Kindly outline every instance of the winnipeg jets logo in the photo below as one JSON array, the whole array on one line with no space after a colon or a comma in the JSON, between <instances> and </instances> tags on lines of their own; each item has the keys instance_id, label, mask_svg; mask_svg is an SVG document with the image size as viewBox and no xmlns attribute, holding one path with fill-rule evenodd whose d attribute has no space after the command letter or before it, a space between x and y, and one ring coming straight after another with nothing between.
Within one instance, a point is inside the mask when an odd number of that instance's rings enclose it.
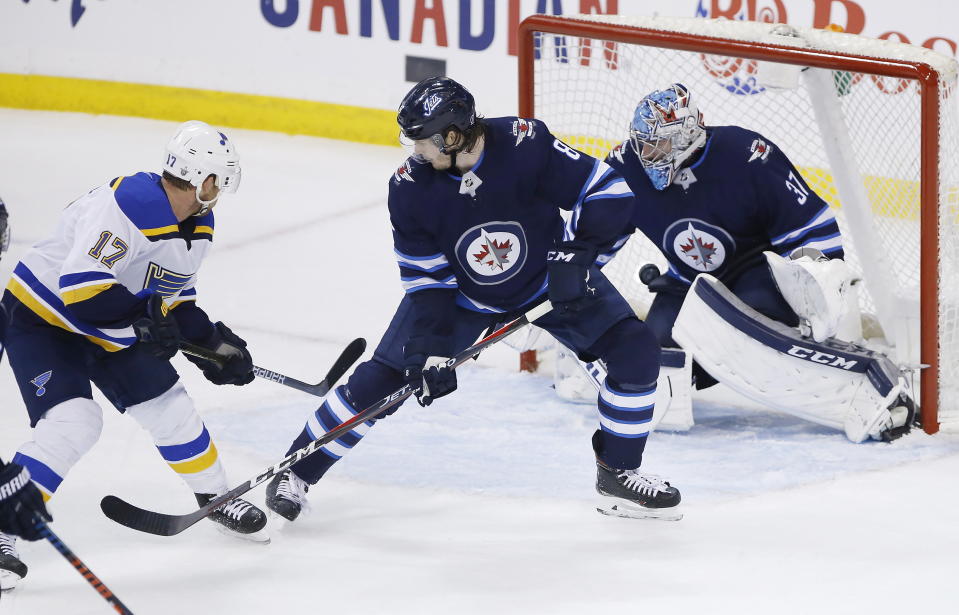
<instances>
[{"instance_id":1,"label":"winnipeg jets logo","mask_svg":"<svg viewBox=\"0 0 959 615\"><path fill-rule=\"evenodd\" d=\"M686 192L689 188L689 186L697 181L697 179L690 168L683 168L676 176L673 181L673 183L681 186Z\"/></svg>"},{"instance_id":2,"label":"winnipeg jets logo","mask_svg":"<svg viewBox=\"0 0 959 615\"><path fill-rule=\"evenodd\" d=\"M751 162L758 159L764 163L773 147L761 139L758 138L753 140L750 146L750 156L747 162Z\"/></svg>"},{"instance_id":3,"label":"winnipeg jets logo","mask_svg":"<svg viewBox=\"0 0 959 615\"><path fill-rule=\"evenodd\" d=\"M478 252L472 255L475 262L496 271L503 271L510 263L510 253L513 249L513 242L510 238L499 241L490 237L486 230L481 230L481 239Z\"/></svg>"},{"instance_id":4,"label":"winnipeg jets logo","mask_svg":"<svg viewBox=\"0 0 959 615\"><path fill-rule=\"evenodd\" d=\"M46 385L52 377L52 369L42 373L31 380L30 383L37 387L36 396L39 397L43 396L47 391L45 387Z\"/></svg>"},{"instance_id":5,"label":"winnipeg jets logo","mask_svg":"<svg viewBox=\"0 0 959 615\"><path fill-rule=\"evenodd\" d=\"M455 253L461 267L474 283L484 285L498 284L512 277L521 270L526 258L527 248L523 227L516 222L493 221L471 228L462 235L456 245Z\"/></svg>"},{"instance_id":6,"label":"winnipeg jets logo","mask_svg":"<svg viewBox=\"0 0 959 615\"><path fill-rule=\"evenodd\" d=\"M415 182L411 175L411 167L409 159L394 172L394 180L396 184L400 184L404 180L412 182Z\"/></svg>"},{"instance_id":7,"label":"winnipeg jets logo","mask_svg":"<svg viewBox=\"0 0 959 615\"><path fill-rule=\"evenodd\" d=\"M626 142L622 142L610 151L609 156L621 163L625 162L624 161L624 149L626 145Z\"/></svg>"},{"instance_id":8,"label":"winnipeg jets logo","mask_svg":"<svg viewBox=\"0 0 959 615\"><path fill-rule=\"evenodd\" d=\"M728 253L735 250L735 243L730 235L723 229L696 219L685 219L678 221L668 228L665 234L664 246L669 245L671 253L677 257L681 263L696 272L711 272L717 270L725 263Z\"/></svg>"},{"instance_id":9,"label":"winnipeg jets logo","mask_svg":"<svg viewBox=\"0 0 959 615\"><path fill-rule=\"evenodd\" d=\"M688 236L685 243L680 245L680 250L688 259L697 264L701 264L704 270L708 269L710 265L713 265L713 257L717 253L716 242L705 240L697 235L695 230L691 224L688 226Z\"/></svg>"},{"instance_id":10,"label":"winnipeg jets logo","mask_svg":"<svg viewBox=\"0 0 959 615\"><path fill-rule=\"evenodd\" d=\"M528 136L531 140L534 136L534 124L526 119L519 118L518 120L512 122L512 133L516 138L515 145L518 146Z\"/></svg>"},{"instance_id":11,"label":"winnipeg jets logo","mask_svg":"<svg viewBox=\"0 0 959 615\"><path fill-rule=\"evenodd\" d=\"M441 96L437 94L433 94L427 98L423 105L424 107L424 114L428 116L431 115L432 111L442 102Z\"/></svg>"},{"instance_id":12,"label":"winnipeg jets logo","mask_svg":"<svg viewBox=\"0 0 959 615\"><path fill-rule=\"evenodd\" d=\"M476 175L473 171L469 171L462 176L458 194L464 194L475 198L477 189L483 184L483 180Z\"/></svg>"}]
</instances>

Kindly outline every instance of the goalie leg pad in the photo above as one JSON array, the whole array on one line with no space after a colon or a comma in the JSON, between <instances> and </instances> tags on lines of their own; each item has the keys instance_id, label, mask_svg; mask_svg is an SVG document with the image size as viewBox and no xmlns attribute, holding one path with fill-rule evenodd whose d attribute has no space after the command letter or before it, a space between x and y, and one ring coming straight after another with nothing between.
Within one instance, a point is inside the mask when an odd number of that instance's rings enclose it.
<instances>
[{"instance_id":1,"label":"goalie leg pad","mask_svg":"<svg viewBox=\"0 0 959 615\"><path fill-rule=\"evenodd\" d=\"M694 281L673 330L674 338L716 379L757 402L804 419L844 431L851 441L860 442L868 438L881 439L892 426L891 406L898 406L904 383L896 366L887 357L855 345L828 340L822 344L801 337L796 330L763 316L740 301L716 278L703 274Z\"/></svg>"}]
</instances>

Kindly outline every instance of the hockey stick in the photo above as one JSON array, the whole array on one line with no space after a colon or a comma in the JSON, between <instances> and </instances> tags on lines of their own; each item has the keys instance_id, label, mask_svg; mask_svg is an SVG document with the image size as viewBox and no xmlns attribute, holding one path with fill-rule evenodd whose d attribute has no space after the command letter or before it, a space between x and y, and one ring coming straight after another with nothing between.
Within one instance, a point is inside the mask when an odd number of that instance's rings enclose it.
<instances>
[{"instance_id":1,"label":"hockey stick","mask_svg":"<svg viewBox=\"0 0 959 615\"><path fill-rule=\"evenodd\" d=\"M108 518L120 524L136 530L162 536L169 536L178 534L207 516L215 509L240 496L318 450L358 424L374 419L414 394L419 389L408 384L363 410L331 430L239 486L216 498L194 512L182 515L172 515L150 511L136 507L115 496L109 495L101 499L101 509ZM544 302L531 309L523 315L501 327L448 360L445 365L454 369L480 352L549 312L552 308L551 304Z\"/></svg>"},{"instance_id":2,"label":"hockey stick","mask_svg":"<svg viewBox=\"0 0 959 615\"><path fill-rule=\"evenodd\" d=\"M316 384L312 385L271 370L254 365L253 372L255 376L320 397L325 396L332 387L364 352L366 345L365 338L356 338L342 352L322 381ZM190 355L213 362L221 368L224 362L224 357L211 350L185 341L180 341L180 351Z\"/></svg>"},{"instance_id":3,"label":"hockey stick","mask_svg":"<svg viewBox=\"0 0 959 615\"><path fill-rule=\"evenodd\" d=\"M118 613L122 615L134 615L113 593L63 542L52 530L43 519L36 518L35 527L53 546L87 581L114 609Z\"/></svg>"}]
</instances>

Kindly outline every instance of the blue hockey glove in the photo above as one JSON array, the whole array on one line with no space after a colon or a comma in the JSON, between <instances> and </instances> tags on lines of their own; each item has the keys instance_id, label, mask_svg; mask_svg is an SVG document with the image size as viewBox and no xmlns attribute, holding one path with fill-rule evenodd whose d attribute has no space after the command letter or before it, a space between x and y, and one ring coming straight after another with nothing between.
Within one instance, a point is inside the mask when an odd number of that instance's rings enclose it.
<instances>
[{"instance_id":1,"label":"blue hockey glove","mask_svg":"<svg viewBox=\"0 0 959 615\"><path fill-rule=\"evenodd\" d=\"M44 538L34 526L34 518L39 517L48 522L53 520L46 509L40 491L31 481L29 471L19 464L12 463L4 466L0 463L0 532L15 535L32 541Z\"/></svg>"},{"instance_id":2,"label":"blue hockey glove","mask_svg":"<svg viewBox=\"0 0 959 615\"><path fill-rule=\"evenodd\" d=\"M162 296L158 294L151 294L147 300L145 315L133 323L133 328L139 343L145 345L152 354L162 359L171 359L177 352L181 337L177 323L164 302Z\"/></svg>"},{"instance_id":3,"label":"blue hockey glove","mask_svg":"<svg viewBox=\"0 0 959 615\"><path fill-rule=\"evenodd\" d=\"M414 389L418 403L422 406L429 406L432 401L455 391L457 387L456 371L446 366L447 357L436 356L430 353L429 348L436 346L427 338L413 337L404 346L405 365L404 370L404 381Z\"/></svg>"},{"instance_id":4,"label":"blue hockey glove","mask_svg":"<svg viewBox=\"0 0 959 615\"><path fill-rule=\"evenodd\" d=\"M199 344L213 351L225 359L222 367L213 362L185 353L186 358L200 368L206 378L211 382L218 385L234 384L238 386L248 384L254 380L253 365L252 358L245 341L234 333L222 322L216 322L214 327L213 333L205 340Z\"/></svg>"},{"instance_id":5,"label":"blue hockey glove","mask_svg":"<svg viewBox=\"0 0 959 615\"><path fill-rule=\"evenodd\" d=\"M550 251L547 256L547 269L549 278L548 295L555 312L561 316L572 316L584 309L592 300L593 289L588 286L589 269L595 262L597 255L597 248L584 242L576 241L560 242L554 251Z\"/></svg>"}]
</instances>

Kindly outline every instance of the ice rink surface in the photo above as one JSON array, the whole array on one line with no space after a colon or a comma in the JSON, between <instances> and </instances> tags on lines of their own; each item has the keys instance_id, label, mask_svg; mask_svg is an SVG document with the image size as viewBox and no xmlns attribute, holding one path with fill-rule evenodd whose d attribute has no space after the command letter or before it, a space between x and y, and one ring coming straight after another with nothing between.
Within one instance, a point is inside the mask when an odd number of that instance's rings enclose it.
<instances>
[{"instance_id":1,"label":"ice rink surface","mask_svg":"<svg viewBox=\"0 0 959 615\"><path fill-rule=\"evenodd\" d=\"M663 475L683 492L685 519L676 523L602 517L593 509L595 470L588 439L597 424L593 406L564 403L554 395L548 374L520 374L514 350L496 347L460 373L460 391L424 409L412 403L380 424L310 492L313 513L284 528L268 526L273 542L266 547L223 537L206 521L171 539L137 533L108 521L99 511L99 498L112 493L140 506L177 514L194 510L194 499L136 424L106 407L102 440L73 470L50 505L56 532L137 615L180 613L605 613L955 613L959 604L959 435L914 433L891 444L850 444L842 434L765 409L718 389L695 398L696 427L684 434L656 433L647 446L643 469ZM404 156L401 149L233 129L244 172L240 190L218 204L214 247L198 283L200 305L248 340L256 363L310 382L318 380L347 341L362 335L375 346L401 296L386 209L387 183ZM0 266L4 281L23 250L52 230L59 211L78 195L119 175L158 170L173 123L138 119L0 109L0 194L9 208L14 241ZM233 485L279 460L319 400L261 380L245 387L215 387L180 356L176 363L213 436ZM31 573L17 590L0 595L0 614L100 614L110 608L47 543L20 544ZM0 366L0 453L6 460L29 435L25 411L8 366ZM262 506L262 486L249 495Z\"/></svg>"}]
</instances>

